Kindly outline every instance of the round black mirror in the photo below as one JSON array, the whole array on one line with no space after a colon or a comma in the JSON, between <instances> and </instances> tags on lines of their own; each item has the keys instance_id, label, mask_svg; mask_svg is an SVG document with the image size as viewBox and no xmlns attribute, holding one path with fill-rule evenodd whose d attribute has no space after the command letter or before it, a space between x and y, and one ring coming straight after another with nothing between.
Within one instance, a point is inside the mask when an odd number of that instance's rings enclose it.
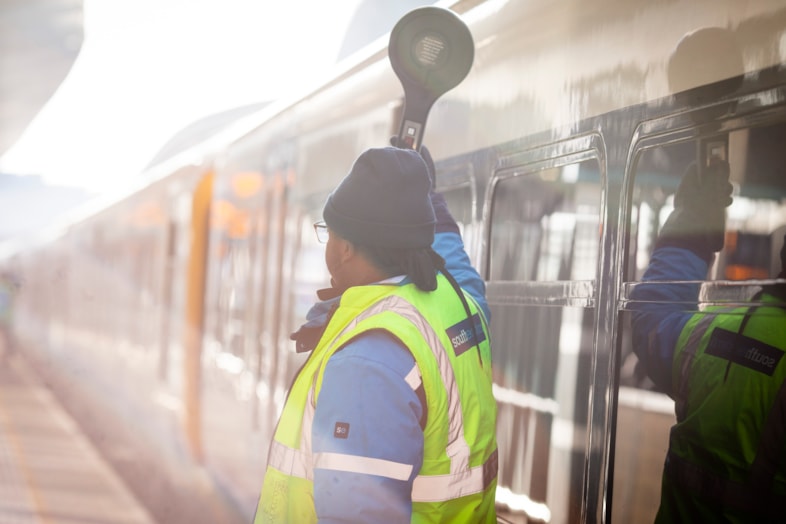
<instances>
[{"instance_id":1,"label":"round black mirror","mask_svg":"<svg viewBox=\"0 0 786 524\"><path fill-rule=\"evenodd\" d=\"M415 149L419 149L428 114L433 104L440 96L460 83L467 75L474 59L474 42L467 26L455 13L447 9L431 6L413 9L399 20L391 32L388 50L390 62L404 89L405 105L398 138Z\"/></svg>"}]
</instances>

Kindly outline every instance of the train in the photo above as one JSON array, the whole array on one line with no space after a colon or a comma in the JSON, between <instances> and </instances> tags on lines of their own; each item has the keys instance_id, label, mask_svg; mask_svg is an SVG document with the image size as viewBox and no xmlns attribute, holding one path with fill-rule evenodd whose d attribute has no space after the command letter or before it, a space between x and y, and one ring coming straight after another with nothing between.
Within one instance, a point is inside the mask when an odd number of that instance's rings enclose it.
<instances>
[{"instance_id":1,"label":"train","mask_svg":"<svg viewBox=\"0 0 786 524\"><path fill-rule=\"evenodd\" d=\"M491 313L494 389L498 405L499 476L497 498L500 522L599 523L648 523L656 513L669 429L675 420L673 401L649 382L630 345L631 292L639 283L661 225L673 207L673 195L685 170L708 154L721 155L730 165L735 200L727 211L726 242L701 287L701 305L741 302L776 277L786 221L786 7L781 0L629 0L577 1L461 0L437 3L466 22L475 42L475 61L465 80L434 103L423 139L436 163L436 190L444 194L462 232L468 254L485 281ZM259 495L269 441L292 377L304 360L288 337L303 321L317 290L329 284L323 249L311 231L328 194L364 149L386 145L397 132L403 105L402 88L389 64L386 40L380 39L342 61L326 82L263 107L139 174L131 186L46 232L5 247L1 263L20 273L23 284L17 300L16 329L27 353L132 429L125 432L163 468L198 468L204 481L250 522Z\"/></svg>"}]
</instances>

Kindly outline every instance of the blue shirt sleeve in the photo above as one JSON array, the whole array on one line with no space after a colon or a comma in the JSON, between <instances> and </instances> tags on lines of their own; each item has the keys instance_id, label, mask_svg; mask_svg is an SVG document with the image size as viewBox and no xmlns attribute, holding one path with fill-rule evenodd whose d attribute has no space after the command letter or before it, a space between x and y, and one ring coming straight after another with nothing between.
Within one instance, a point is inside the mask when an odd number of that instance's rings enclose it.
<instances>
[{"instance_id":1,"label":"blue shirt sleeve","mask_svg":"<svg viewBox=\"0 0 786 524\"><path fill-rule=\"evenodd\" d=\"M411 516L411 492L413 480L420 471L423 458L423 433L419 424L422 408L417 395L404 379L415 365L414 358L402 343L384 331L372 331L359 336L330 358L326 367L316 409L312 432L312 450L315 456L326 453L381 460L399 472L408 472L407 478L392 478L381 474L382 466L377 470L380 474L345 471L338 467L319 467L318 459L314 471L314 502L320 524L353 523L409 523Z\"/></svg>"},{"instance_id":2,"label":"blue shirt sleeve","mask_svg":"<svg viewBox=\"0 0 786 524\"><path fill-rule=\"evenodd\" d=\"M432 248L445 259L446 268L456 280L460 287L466 291L475 301L483 313L488 323L490 319L490 312L486 298L484 282L477 271L472 265L464 247L460 233L450 231L437 233Z\"/></svg>"},{"instance_id":3,"label":"blue shirt sleeve","mask_svg":"<svg viewBox=\"0 0 786 524\"><path fill-rule=\"evenodd\" d=\"M689 250L675 247L665 247L656 249L642 278L642 283L633 288L631 295L633 312L632 319L633 350L644 364L648 374L660 391L671 394L672 382L671 377L672 363L678 339L686 323L696 311L700 285L699 281L705 279L708 267L705 261Z\"/></svg>"}]
</instances>

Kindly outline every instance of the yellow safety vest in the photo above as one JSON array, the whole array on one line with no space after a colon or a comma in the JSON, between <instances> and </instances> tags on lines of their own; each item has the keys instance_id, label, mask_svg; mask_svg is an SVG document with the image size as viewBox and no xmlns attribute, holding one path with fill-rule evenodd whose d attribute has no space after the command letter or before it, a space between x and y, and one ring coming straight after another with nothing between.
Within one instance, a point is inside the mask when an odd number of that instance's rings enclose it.
<instances>
[{"instance_id":1,"label":"yellow safety vest","mask_svg":"<svg viewBox=\"0 0 786 524\"><path fill-rule=\"evenodd\" d=\"M422 380L426 398L428 418L424 432L424 461L412 489L413 512L411 523L455 522L496 523L494 503L497 471L497 451L495 433L497 406L492 394L491 359L488 327L473 300L465 294L481 341L479 348L472 344L471 328L462 304L445 278L439 274L437 290L430 292L420 291L413 283L401 286L377 285L352 287L345 292L321 339L293 383L275 433L254 523L282 523L305 524L317 521L313 498L313 468L329 458L311 454L311 429L324 371L329 358L349 341L365 331L384 329L402 341L413 355L421 377L408 377L409 385L416 390ZM407 480L411 473L391 471L385 474Z\"/></svg>"}]
</instances>

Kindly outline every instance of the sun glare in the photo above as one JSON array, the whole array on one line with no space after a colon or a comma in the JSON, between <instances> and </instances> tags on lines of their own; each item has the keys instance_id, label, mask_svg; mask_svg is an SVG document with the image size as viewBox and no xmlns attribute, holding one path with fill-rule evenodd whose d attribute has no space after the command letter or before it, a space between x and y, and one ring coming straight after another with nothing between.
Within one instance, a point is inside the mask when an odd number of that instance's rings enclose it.
<instances>
[{"instance_id":1,"label":"sun glare","mask_svg":"<svg viewBox=\"0 0 786 524\"><path fill-rule=\"evenodd\" d=\"M21 175L40 175L48 184L78 186L97 193L113 188L139 173L171 135L201 117L248 104L270 101L325 75L334 64L344 32L358 0L321 1L301 0L282 2L248 0L84 0L84 45L68 76L14 146L0 160L1 171Z\"/></svg>"}]
</instances>

